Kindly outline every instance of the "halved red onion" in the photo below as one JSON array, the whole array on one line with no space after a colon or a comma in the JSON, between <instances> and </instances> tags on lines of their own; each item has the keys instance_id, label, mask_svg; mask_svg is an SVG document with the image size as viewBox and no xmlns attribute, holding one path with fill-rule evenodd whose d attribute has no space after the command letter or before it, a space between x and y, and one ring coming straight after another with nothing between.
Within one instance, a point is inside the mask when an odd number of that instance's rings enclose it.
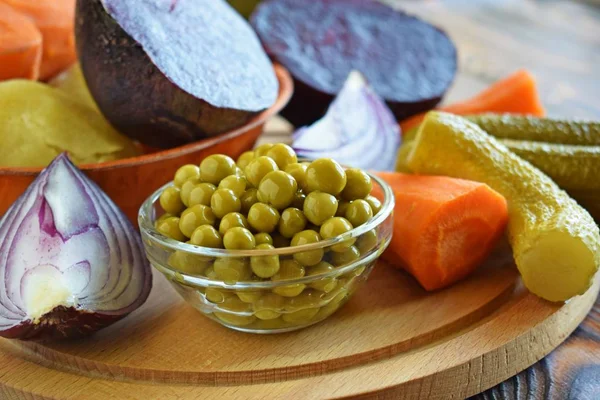
<instances>
[{"instance_id":1,"label":"halved red onion","mask_svg":"<svg viewBox=\"0 0 600 400\"><path fill-rule=\"evenodd\" d=\"M0 336L26 339L40 336L70 337L88 334L112 323L125 316L143 304L150 292L152 279L149 264L144 254L139 234L125 216L102 190L71 163L65 153L57 157L38 177L27 190L11 207L0 221L0 332Z\"/></svg>"},{"instance_id":2,"label":"halved red onion","mask_svg":"<svg viewBox=\"0 0 600 400\"><path fill-rule=\"evenodd\" d=\"M358 168L374 170L394 170L397 153L401 138L399 125L391 111L383 100L373 90L368 84L362 74L357 71L351 71L342 89L332 103L324 117L310 126L300 128L294 133L292 146L299 156L314 159L324 157L333 158L340 163Z\"/></svg>"}]
</instances>

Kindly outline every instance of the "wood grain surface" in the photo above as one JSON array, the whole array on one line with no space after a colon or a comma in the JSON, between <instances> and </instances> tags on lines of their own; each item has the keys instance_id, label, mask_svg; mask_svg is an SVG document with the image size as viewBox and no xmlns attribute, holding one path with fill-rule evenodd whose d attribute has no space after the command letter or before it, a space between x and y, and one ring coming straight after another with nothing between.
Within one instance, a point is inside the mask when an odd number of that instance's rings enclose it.
<instances>
[{"instance_id":1,"label":"wood grain surface","mask_svg":"<svg viewBox=\"0 0 600 400\"><path fill-rule=\"evenodd\" d=\"M446 290L427 294L406 274L380 262L369 280L340 311L322 323L300 331L276 335L252 335L230 330L204 317L178 297L163 277L155 273L153 290L147 303L127 318L89 338L67 342L30 342L0 340L0 399L7 399L172 399L301 399L369 397L397 399L458 399L478 393L517 373L540 359L565 339L589 312L600 284L598 280L588 293L562 306L546 302L527 292L521 285L509 252L504 250L496 254L470 278Z\"/></svg>"}]
</instances>

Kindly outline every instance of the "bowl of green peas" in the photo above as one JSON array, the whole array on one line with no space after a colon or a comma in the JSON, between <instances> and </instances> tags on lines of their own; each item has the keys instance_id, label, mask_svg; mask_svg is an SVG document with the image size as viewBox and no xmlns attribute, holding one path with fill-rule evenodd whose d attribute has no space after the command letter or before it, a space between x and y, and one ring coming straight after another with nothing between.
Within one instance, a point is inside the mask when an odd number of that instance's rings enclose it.
<instances>
[{"instance_id":1,"label":"bowl of green peas","mask_svg":"<svg viewBox=\"0 0 600 400\"><path fill-rule=\"evenodd\" d=\"M254 333L277 333L297 330L322 321L339 309L367 279L378 258L388 245L392 236L394 203L392 190L379 178L357 168L345 168L332 159L300 160L289 146L280 143L262 145L234 160L225 155L210 155L198 165L183 165L176 173L173 181L160 188L146 200L140 209L138 220L147 257L155 269L165 276L184 300L210 319L235 330Z\"/></svg>"}]
</instances>

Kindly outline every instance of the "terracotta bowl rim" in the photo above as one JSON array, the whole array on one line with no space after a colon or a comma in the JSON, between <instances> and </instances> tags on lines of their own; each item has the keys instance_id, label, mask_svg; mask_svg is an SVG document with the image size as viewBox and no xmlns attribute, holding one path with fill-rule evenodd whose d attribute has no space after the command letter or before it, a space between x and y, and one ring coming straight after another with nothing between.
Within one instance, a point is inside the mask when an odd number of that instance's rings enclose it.
<instances>
[{"instance_id":1,"label":"terracotta bowl rim","mask_svg":"<svg viewBox=\"0 0 600 400\"><path fill-rule=\"evenodd\" d=\"M279 91L277 99L272 106L257 115L244 125L238 128L215 137L204 139L200 141L156 152L118 160L100 163L84 164L77 166L84 171L94 171L109 170L148 164L163 160L170 159L205 149L240 136L257 127L265 124L267 120L279 113L287 104L291 98L293 93L293 82L290 74L285 67L280 64L274 63L273 67L279 83ZM45 167L0 167L0 175L38 175Z\"/></svg>"}]
</instances>

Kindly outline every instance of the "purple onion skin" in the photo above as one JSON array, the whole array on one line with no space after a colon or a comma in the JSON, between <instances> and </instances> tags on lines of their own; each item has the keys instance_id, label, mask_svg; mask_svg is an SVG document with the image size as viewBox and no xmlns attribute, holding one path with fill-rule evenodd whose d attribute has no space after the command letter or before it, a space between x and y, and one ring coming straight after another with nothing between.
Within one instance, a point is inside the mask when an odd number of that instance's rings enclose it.
<instances>
[{"instance_id":1,"label":"purple onion skin","mask_svg":"<svg viewBox=\"0 0 600 400\"><path fill-rule=\"evenodd\" d=\"M4 293L0 293L0 337L25 340L38 339L62 339L84 337L123 318L142 305L149 295L152 285L152 275L149 264L143 253L140 235L124 215L100 188L75 167L63 152L46 168L0 220L0 246L10 250L4 259L0 253L0 270L5 279L1 287ZM33 321L26 309L22 285L20 295L10 294L7 287L12 284L10 280L21 279L30 273L36 273L39 265L44 265L53 258L64 261L55 265L66 280L69 269L84 262L91 271L86 286L70 293L78 299L74 306L59 304ZM13 250L23 244L37 253L39 264L28 264L22 275L15 275L15 265L8 262L14 257ZM84 237L89 232L99 232L105 239L107 248L100 252L89 245L95 240ZM53 190L56 197L56 189L60 189L60 204L67 207L52 209L48 190ZM84 246L76 248L75 256L68 247L70 240L83 237ZM47 247L48 238L62 238L62 245L58 247ZM26 229L33 222L39 229L38 236ZM83 256L80 263L71 265L66 263ZM102 290L112 287L107 294L101 295ZM110 280L111 272L117 279L116 283ZM108 264L99 264L99 260L109 260ZM105 280L93 279L99 277L105 276ZM71 221L72 225L65 225L65 221ZM88 287L98 288L90 291Z\"/></svg>"}]
</instances>

